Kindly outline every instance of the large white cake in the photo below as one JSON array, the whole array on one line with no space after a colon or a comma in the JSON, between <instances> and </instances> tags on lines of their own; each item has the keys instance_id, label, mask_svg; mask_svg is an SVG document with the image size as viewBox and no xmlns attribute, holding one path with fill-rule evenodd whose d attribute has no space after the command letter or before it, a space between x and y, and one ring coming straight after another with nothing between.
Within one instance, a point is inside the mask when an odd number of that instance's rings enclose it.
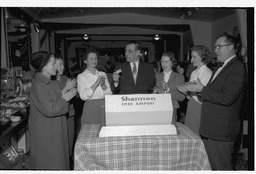
<instances>
[{"instance_id":1,"label":"large white cake","mask_svg":"<svg viewBox=\"0 0 256 174\"><path fill-rule=\"evenodd\" d=\"M172 105L171 94L137 94L133 95L107 95L105 98L105 126L102 127L98 137L119 136L127 136L150 135L170 135L177 134L176 128L172 122L173 109Z\"/></svg>"}]
</instances>

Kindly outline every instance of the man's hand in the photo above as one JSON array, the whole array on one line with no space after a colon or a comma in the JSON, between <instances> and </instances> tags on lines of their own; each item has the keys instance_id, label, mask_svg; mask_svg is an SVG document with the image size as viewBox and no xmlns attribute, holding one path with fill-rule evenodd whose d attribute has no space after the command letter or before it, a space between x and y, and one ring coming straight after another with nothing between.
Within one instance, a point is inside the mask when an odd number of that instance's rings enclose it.
<instances>
[{"instance_id":1,"label":"man's hand","mask_svg":"<svg viewBox=\"0 0 256 174\"><path fill-rule=\"evenodd\" d=\"M117 71L113 73L113 80L114 82L118 82L120 77L119 73Z\"/></svg>"}]
</instances>

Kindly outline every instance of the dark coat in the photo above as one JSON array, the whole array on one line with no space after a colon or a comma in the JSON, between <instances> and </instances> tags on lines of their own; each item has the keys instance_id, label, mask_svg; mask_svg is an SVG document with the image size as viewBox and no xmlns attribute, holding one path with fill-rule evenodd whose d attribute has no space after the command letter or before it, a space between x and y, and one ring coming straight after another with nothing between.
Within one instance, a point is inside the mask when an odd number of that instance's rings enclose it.
<instances>
[{"instance_id":1,"label":"dark coat","mask_svg":"<svg viewBox=\"0 0 256 174\"><path fill-rule=\"evenodd\" d=\"M30 104L29 127L29 132L30 154L30 161L31 169L69 169L69 160L68 137L67 130L66 115L65 115L68 111L68 104L62 97L61 90L56 81L49 80L41 74L37 72L35 79L32 84L30 95Z\"/></svg>"},{"instance_id":2,"label":"dark coat","mask_svg":"<svg viewBox=\"0 0 256 174\"><path fill-rule=\"evenodd\" d=\"M132 73L130 65L130 63L126 62L119 65L115 68L116 70L121 69L122 73L120 78L118 87L114 89L116 90L114 91L120 91L117 93L122 94L141 94L152 93L153 91L153 86L154 88L156 82L154 70L153 65L150 64L145 62L140 62L139 64L137 78L136 85L134 82Z\"/></svg>"},{"instance_id":3,"label":"dark coat","mask_svg":"<svg viewBox=\"0 0 256 174\"><path fill-rule=\"evenodd\" d=\"M201 93L202 105L200 135L204 136L204 137L220 141L234 141L239 133L240 127L240 109L241 109L244 90L246 77L244 66L237 58L234 58L226 65L212 82L211 82L214 75L217 69L214 70L211 78L207 86L203 88Z\"/></svg>"}]
</instances>

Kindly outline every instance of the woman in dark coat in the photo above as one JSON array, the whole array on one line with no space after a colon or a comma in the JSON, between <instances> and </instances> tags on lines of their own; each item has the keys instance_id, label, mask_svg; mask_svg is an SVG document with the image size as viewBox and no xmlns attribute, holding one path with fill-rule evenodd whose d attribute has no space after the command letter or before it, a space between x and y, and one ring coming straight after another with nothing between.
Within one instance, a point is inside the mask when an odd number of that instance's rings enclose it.
<instances>
[{"instance_id":1,"label":"woman in dark coat","mask_svg":"<svg viewBox=\"0 0 256 174\"><path fill-rule=\"evenodd\" d=\"M31 90L30 95L30 106L29 125L29 129L30 157L30 161L31 169L60 169L65 170L69 169L69 156L67 126L66 119L66 115L65 115L68 111L68 101L76 95L76 89L73 89L65 93L62 93L61 90L56 81L51 80L51 76L56 75L56 67L54 55L46 52L41 51L33 54L31 64L37 71L35 78L33 81Z\"/></svg>"}]
</instances>

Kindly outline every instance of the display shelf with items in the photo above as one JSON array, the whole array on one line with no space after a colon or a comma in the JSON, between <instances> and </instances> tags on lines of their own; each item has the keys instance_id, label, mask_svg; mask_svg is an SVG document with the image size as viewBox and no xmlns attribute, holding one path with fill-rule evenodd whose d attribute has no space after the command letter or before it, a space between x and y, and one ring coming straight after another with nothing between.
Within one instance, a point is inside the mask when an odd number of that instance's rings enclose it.
<instances>
[{"instance_id":1,"label":"display shelf with items","mask_svg":"<svg viewBox=\"0 0 256 174\"><path fill-rule=\"evenodd\" d=\"M6 99L2 101L1 100L0 109L0 114L1 112L0 119L0 136L2 135L2 131L6 130L12 124L10 123L14 121L18 122L22 120L27 115L29 108L29 101L27 97L17 97L15 98ZM21 116L20 120L16 120L18 119L17 116Z\"/></svg>"},{"instance_id":2,"label":"display shelf with items","mask_svg":"<svg viewBox=\"0 0 256 174\"><path fill-rule=\"evenodd\" d=\"M8 68L2 68L1 71L1 102L2 100L2 99L13 94L14 90L14 84L15 80L12 73L11 72Z\"/></svg>"},{"instance_id":3,"label":"display shelf with items","mask_svg":"<svg viewBox=\"0 0 256 174\"><path fill-rule=\"evenodd\" d=\"M28 125L29 105L29 101L27 97L21 96L15 97L9 96L9 97L2 101L0 106L1 110L0 123L0 153L4 159L4 152L10 148L11 147L17 151L17 152L22 151L23 153L22 154L18 153L20 155L14 160L16 161L11 161L5 160L5 162L4 163L0 163L0 168L3 169L24 169L24 165L23 165L26 155L29 151L28 140Z\"/></svg>"}]
</instances>

